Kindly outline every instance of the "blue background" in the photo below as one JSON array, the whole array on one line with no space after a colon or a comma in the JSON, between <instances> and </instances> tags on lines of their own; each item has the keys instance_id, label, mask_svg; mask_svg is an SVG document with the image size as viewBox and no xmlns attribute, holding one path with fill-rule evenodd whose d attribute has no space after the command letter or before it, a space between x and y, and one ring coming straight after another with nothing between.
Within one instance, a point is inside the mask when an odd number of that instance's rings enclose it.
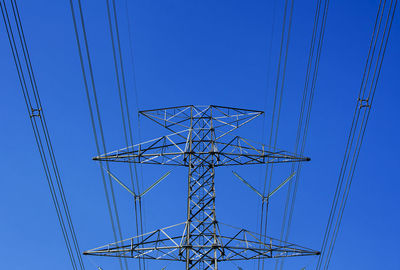
<instances>
[{"instance_id":1,"label":"blue background","mask_svg":"<svg viewBox=\"0 0 400 270\"><path fill-rule=\"evenodd\" d=\"M283 3L277 1L273 37L271 33L274 1L172 1L130 1L129 14L132 23L139 109L145 109L190 104L211 104L265 110L267 115L238 130L238 134L265 143L270 118L283 8ZM18 1L30 52L71 212L81 248L85 250L114 241L97 164L90 159L96 153L90 122L68 1ZM379 1L331 1L306 150L312 161L303 166L290 241L315 249L320 248L340 168ZM398 193L399 101L400 19L397 11L367 131L330 269L400 269L398 250L400 219L398 214L400 201ZM0 265L2 269L71 269L27 115L7 38L2 25L0 37L1 127L0 137L2 156L0 166L1 174L0 203ZM108 149L123 148L124 143L106 14L105 1L84 1L84 10ZM293 23L279 132L278 147L293 151L316 1L295 1ZM217 216L220 221L258 231L260 202L254 193L234 178L229 168L216 171ZM176 168L170 176L145 197L145 226L148 231L184 221L185 217L186 172L184 168ZM133 92L132 67L129 56L125 1L117 1L132 111L137 110ZM124 237L134 236L133 200L125 190L116 187ZM286 192L286 187L272 198L269 235L278 238ZM264 168L234 168L250 182L261 190ZM95 269L98 264L105 270L118 268L117 260L109 258L84 257L88 269ZM141 119L141 139L146 140L166 133L148 120ZM169 168L142 166L144 187L148 186ZM287 259L286 269L313 268L317 257ZM277 185L288 174L290 167L285 165L274 173L273 185ZM123 178L127 171L121 165L112 168ZM239 264L243 269L253 269L254 263ZM235 264L221 264L221 269L233 269ZM149 263L152 269L161 269L162 265ZM130 261L130 269L138 269L135 261ZM181 269L178 265L172 264L166 269ZM135 128L138 123L135 111L133 119ZM138 141L139 133L136 128L134 138ZM269 54L271 38L273 46ZM273 261L265 264L273 267Z\"/></svg>"}]
</instances>

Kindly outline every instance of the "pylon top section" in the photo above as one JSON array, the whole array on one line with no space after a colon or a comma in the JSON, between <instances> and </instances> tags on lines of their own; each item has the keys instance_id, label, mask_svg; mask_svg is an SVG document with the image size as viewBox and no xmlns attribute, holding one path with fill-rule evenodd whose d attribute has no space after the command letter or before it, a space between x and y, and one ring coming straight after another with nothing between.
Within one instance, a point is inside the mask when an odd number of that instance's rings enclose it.
<instances>
[{"instance_id":1,"label":"pylon top section","mask_svg":"<svg viewBox=\"0 0 400 270\"><path fill-rule=\"evenodd\" d=\"M185 106L169 107L165 108L140 111L140 114L152 120L158 124L173 132L177 132L183 130L191 128L195 129L208 128L212 127L215 131L217 139L225 135L251 121L265 112L261 111L212 105L187 105Z\"/></svg>"},{"instance_id":2,"label":"pylon top section","mask_svg":"<svg viewBox=\"0 0 400 270\"><path fill-rule=\"evenodd\" d=\"M93 159L98 160L150 164L184 166L190 166L188 156L193 154L207 161L208 165L213 167L224 166L258 164L291 162L308 161L308 158L297 155L261 144L257 144L238 136L234 136L228 139L226 135L244 125L262 114L264 114L260 111L211 105L202 106L189 105L142 111L139 113L150 119L169 130L173 133L155 139L100 155ZM209 156L215 157L212 161L208 161Z\"/></svg>"},{"instance_id":3,"label":"pylon top section","mask_svg":"<svg viewBox=\"0 0 400 270\"><path fill-rule=\"evenodd\" d=\"M200 270L209 269L217 270L219 262L227 261L315 255L319 252L262 236L257 237L255 234L243 229L232 229L233 236L227 236L219 231L221 223L217 221L215 202L216 195L215 188L215 168L222 166L244 165L308 161L308 158L252 142L239 136L225 136L264 113L259 111L210 105L206 106L190 106L184 106L142 111L140 113L173 133L161 137L97 156L94 160L105 161L182 166L188 167L188 177L187 218L186 222L105 246L84 253L92 255L180 261L186 262L186 270L196 269ZM182 233L182 228L178 230L179 225L184 225Z\"/></svg>"}]
</instances>

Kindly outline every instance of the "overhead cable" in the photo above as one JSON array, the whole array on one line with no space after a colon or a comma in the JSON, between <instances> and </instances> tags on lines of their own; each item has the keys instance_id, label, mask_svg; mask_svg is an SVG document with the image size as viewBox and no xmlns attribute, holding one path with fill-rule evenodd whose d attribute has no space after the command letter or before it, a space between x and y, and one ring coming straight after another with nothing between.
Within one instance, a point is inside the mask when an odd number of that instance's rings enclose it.
<instances>
[{"instance_id":1,"label":"overhead cable","mask_svg":"<svg viewBox=\"0 0 400 270\"><path fill-rule=\"evenodd\" d=\"M131 122L127 90L125 72L122 50L121 49L120 33L118 23L118 18L115 0L106 0L107 12L107 16L113 55L114 65L119 99L123 126L123 131L126 147L134 145L132 126ZM129 169L132 188L135 193L140 194L140 187L137 167L134 163L134 172L132 169L132 164L129 162ZM143 218L141 204L139 205L139 211L135 211L135 215L136 231L137 235L143 235ZM139 270L146 268L144 259L139 257L138 262ZM141 197L134 198L135 209L138 208L137 204ZM137 93L136 95L136 101L137 99Z\"/></svg>"},{"instance_id":2,"label":"overhead cable","mask_svg":"<svg viewBox=\"0 0 400 270\"><path fill-rule=\"evenodd\" d=\"M320 257L317 264L316 269L328 269L330 264L343 216L350 192L351 185L353 180L358 159L363 141L373 102L389 38L397 4L397 0L391 0L388 5L385 0L381 0L379 6L370 43L359 92L347 141L344 157L342 163L331 209L323 240Z\"/></svg>"},{"instance_id":3,"label":"overhead cable","mask_svg":"<svg viewBox=\"0 0 400 270\"><path fill-rule=\"evenodd\" d=\"M83 78L85 91L87 99L91 122L96 147L97 155L102 154L100 152L107 153L102 122L100 112L92 64L86 31L83 11L81 2L80 0L76 0L77 4L74 4L74 0L70 0L71 15L72 15L74 30L77 43L78 51ZM112 177L108 174L108 183L107 183L105 174L102 168L102 163L100 160L99 167L104 190L114 238L116 242L123 239L113 185ZM124 265L120 257L119 259L119 264L121 269L128 268L126 259L124 259ZM108 171L110 171L108 162L106 160L105 166Z\"/></svg>"},{"instance_id":4,"label":"overhead cable","mask_svg":"<svg viewBox=\"0 0 400 270\"><path fill-rule=\"evenodd\" d=\"M282 104L283 92L285 83L288 54L292 22L293 12L294 0L285 0L281 35L280 46L277 70L274 92L274 98L273 107L268 145L272 146L272 151L275 151L277 142L277 138L279 127L280 115ZM264 240L265 240L267 228L269 201L269 196L266 201L262 201L261 209L260 230L260 235L264 235ZM263 188L263 197L270 193L272 176L273 165L267 164ZM258 269L264 269L264 260L258 262Z\"/></svg>"},{"instance_id":5,"label":"overhead cable","mask_svg":"<svg viewBox=\"0 0 400 270\"><path fill-rule=\"evenodd\" d=\"M308 59L304 86L300 111L298 122L297 132L294 152L300 155L304 154L305 147L307 138L310 120L315 91L316 82L319 68L319 64L325 33L329 4L329 0L319 0L316 6L314 18L312 35L311 39ZM287 193L283 218L282 223L280 240L288 241L292 221L299 181L302 164L298 163L293 165L292 163L291 172L297 171L296 177L294 181L290 183ZM284 259L282 259L280 265L280 269L283 269L284 263Z\"/></svg>"},{"instance_id":6,"label":"overhead cable","mask_svg":"<svg viewBox=\"0 0 400 270\"><path fill-rule=\"evenodd\" d=\"M0 4L3 19L17 72L30 121L33 129L35 140L37 145L54 206L56 210L57 216L67 250L70 261L73 269L85 269L80 250L63 186L60 174L46 121L44 109L40 99L37 83L31 61L18 7L15 0L10 1L11 3L15 25L13 26L8 12L6 2L2 0ZM14 33L16 28L18 35L17 38Z\"/></svg>"}]
</instances>

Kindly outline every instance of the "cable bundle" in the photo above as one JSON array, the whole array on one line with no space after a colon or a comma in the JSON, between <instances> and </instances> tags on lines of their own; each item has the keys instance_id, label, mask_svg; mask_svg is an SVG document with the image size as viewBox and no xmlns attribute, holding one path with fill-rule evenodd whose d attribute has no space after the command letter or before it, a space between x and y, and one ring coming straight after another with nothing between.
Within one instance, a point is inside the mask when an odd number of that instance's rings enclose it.
<instances>
[{"instance_id":1,"label":"cable bundle","mask_svg":"<svg viewBox=\"0 0 400 270\"><path fill-rule=\"evenodd\" d=\"M74 28L77 44L84 84L90 115L93 133L96 147L97 155L102 154L100 152L107 153L102 122L99 107L93 70L87 37L84 18L81 1L77 0L76 8L72 0L70 0L70 5ZM123 240L119 217L113 185L112 179L110 175L108 175L108 181L106 181L106 176L101 162L99 162L99 167L106 198L107 206L111 223L114 238L116 242ZM121 269L125 268L128 269L128 264L125 258L123 263L121 258L119 258L119 264ZM105 162L105 167L109 172L110 170L108 162ZM75 10L77 10L78 17Z\"/></svg>"},{"instance_id":2,"label":"cable bundle","mask_svg":"<svg viewBox=\"0 0 400 270\"><path fill-rule=\"evenodd\" d=\"M24 33L18 8L15 0L11 0L12 14L16 26L12 25L5 1L3 0L0 4L2 15L16 68L27 110L34 133L35 140L38 148L53 202L57 215L72 266L74 270L80 269L85 270L75 231L72 221L63 186L47 126L43 107L39 95L38 88L33 69ZM14 35L15 28L18 34Z\"/></svg>"},{"instance_id":3,"label":"cable bundle","mask_svg":"<svg viewBox=\"0 0 400 270\"><path fill-rule=\"evenodd\" d=\"M315 12L313 29L307 65L305 81L299 118L294 152L302 156L304 153L309 126L312 107L315 91L316 82L319 68L319 64L325 32L329 4L329 0L318 0ZM286 198L285 207L281 230L280 240L288 241L293 215L302 163L295 164L292 164L291 172L296 171L296 177L294 183L290 182ZM284 260L282 258L280 265L280 269L283 269ZM277 263L274 269L277 269Z\"/></svg>"},{"instance_id":4,"label":"cable bundle","mask_svg":"<svg viewBox=\"0 0 400 270\"><path fill-rule=\"evenodd\" d=\"M273 109L271 120L271 126L268 144L275 150L277 142L280 118L280 114L282 105L282 99L286 75L286 71L290 38L292 22L294 0L285 0L280 45L278 63L275 83ZM273 165L266 164L266 171L263 186L263 191L262 196L268 199L262 201L261 207L260 230L260 235L264 236L263 240L265 241L268 222L268 217L269 199L266 195L271 193L271 184L273 168ZM258 260L258 269L264 269L264 258L262 261Z\"/></svg>"},{"instance_id":5,"label":"cable bundle","mask_svg":"<svg viewBox=\"0 0 400 270\"><path fill-rule=\"evenodd\" d=\"M118 23L118 19L115 0L106 0L107 8L107 15L112 46L114 65L119 99L123 126L123 131L126 147L134 145L132 128L129 107L124 65L123 60ZM140 193L138 170L135 162L133 171L132 164L128 162L129 168L129 172L132 188L135 194L134 199L136 230L136 235L143 235L143 215L141 198ZM144 259L139 257L138 262L139 270L146 269L146 267ZM130 43L131 56L133 57L132 47ZM138 107L137 94L135 90L136 96L136 104ZM133 73L134 79L135 81L135 73ZM132 58L132 60L132 66L134 63ZM128 21L129 23L129 16Z\"/></svg>"},{"instance_id":6,"label":"cable bundle","mask_svg":"<svg viewBox=\"0 0 400 270\"><path fill-rule=\"evenodd\" d=\"M397 0L390 0L390 3L381 0L379 6L374 26L373 34L370 43L369 50L362 78L361 85L356 103L354 114L347 142L346 148L332 205L325 233L321 250L321 255L318 261L316 269L328 269L335 245L349 193L364 136L370 113L387 45L397 4Z\"/></svg>"},{"instance_id":7,"label":"cable bundle","mask_svg":"<svg viewBox=\"0 0 400 270\"><path fill-rule=\"evenodd\" d=\"M77 4L75 6L73 0L70 0L71 11L80 60L84 83L96 146L97 156L107 152L102 123L91 59L85 26L83 11L80 0L76 0ZM117 87L120 105L125 143L127 147L133 145L133 133L130 114L124 65L118 23L118 19L115 0L106 0L107 12L107 17L109 28ZM115 241L123 240L120 222L112 180L112 175L107 161L105 161L105 167L100 160L99 164L110 218ZM136 228L137 235L143 235L143 216L140 187L139 182L138 171L135 163L134 170L129 162L129 169L132 188L134 195L134 201ZM128 269L128 264L126 258L123 259L119 258L120 269ZM146 269L146 265L144 259L139 258L138 263L140 269ZM132 46L130 43L131 59L133 66L133 57ZM137 93L135 84L136 104L138 108ZM105 171L108 172L106 181ZM133 76L135 82L135 75L133 70ZM130 35L128 40L132 41ZM127 1L125 3L127 9Z\"/></svg>"}]
</instances>

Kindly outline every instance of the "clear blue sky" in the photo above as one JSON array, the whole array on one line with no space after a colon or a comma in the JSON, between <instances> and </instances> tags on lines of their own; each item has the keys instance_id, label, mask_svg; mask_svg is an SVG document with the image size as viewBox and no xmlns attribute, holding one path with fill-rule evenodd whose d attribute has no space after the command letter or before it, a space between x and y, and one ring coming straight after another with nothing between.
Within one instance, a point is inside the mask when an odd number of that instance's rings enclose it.
<instances>
[{"instance_id":1,"label":"clear blue sky","mask_svg":"<svg viewBox=\"0 0 400 270\"><path fill-rule=\"evenodd\" d=\"M273 1L129 1L130 13L133 31L139 109L145 109L188 104L212 104L265 110L267 118L260 118L239 133L262 142L262 122L270 118L273 72L267 85L268 64L274 72L277 66L278 42L283 6L278 0L272 55L267 54L271 36ZM81 248L85 250L113 241L102 185L97 165L90 158L96 155L68 1L19 1L20 11L42 100L47 113L48 124ZM306 151L312 160L303 167L290 241L315 249L320 248L339 171L377 9L378 1L340 1L331 1ZM397 11L364 143L333 259L330 269L400 269L398 250L400 219L399 214L399 142L400 30L400 19ZM0 201L0 269L71 269L27 115L7 38L2 24L0 35L1 127L0 138L2 151ZM84 1L88 35L94 64L108 147L113 150L124 145L106 13L105 1ZM294 144L315 6L315 1L295 1L292 34L290 46L278 147L292 151ZM216 174L217 202L217 216L220 221L257 231L260 200L235 179L228 169L219 169ZM146 229L151 230L181 222L185 219L185 168L178 168L145 199ZM117 194L125 238L134 235L132 200L124 190L118 189ZM271 201L271 225L268 235L278 238L286 188ZM127 66L128 86L132 92L132 69L130 65L124 4L121 0L119 8L122 42ZM92 261L85 258L87 269L95 269L99 264L104 270L117 269L116 259L91 257ZM236 169L259 189L261 184L262 167ZM289 259L286 269L311 269L316 261L315 257ZM168 169L160 167L143 166L144 186L148 185ZM149 121L141 119L141 139L150 139L163 133ZM274 185L287 175L288 166L274 174ZM234 264L222 264L220 269L234 269ZM245 269L252 269L253 263L239 264ZM136 109L134 95L130 94L132 109ZM161 264L148 264L155 269L161 269ZM167 269L181 269L172 263ZM115 171L125 175L120 165ZM138 269L132 260L130 269Z\"/></svg>"}]
</instances>

